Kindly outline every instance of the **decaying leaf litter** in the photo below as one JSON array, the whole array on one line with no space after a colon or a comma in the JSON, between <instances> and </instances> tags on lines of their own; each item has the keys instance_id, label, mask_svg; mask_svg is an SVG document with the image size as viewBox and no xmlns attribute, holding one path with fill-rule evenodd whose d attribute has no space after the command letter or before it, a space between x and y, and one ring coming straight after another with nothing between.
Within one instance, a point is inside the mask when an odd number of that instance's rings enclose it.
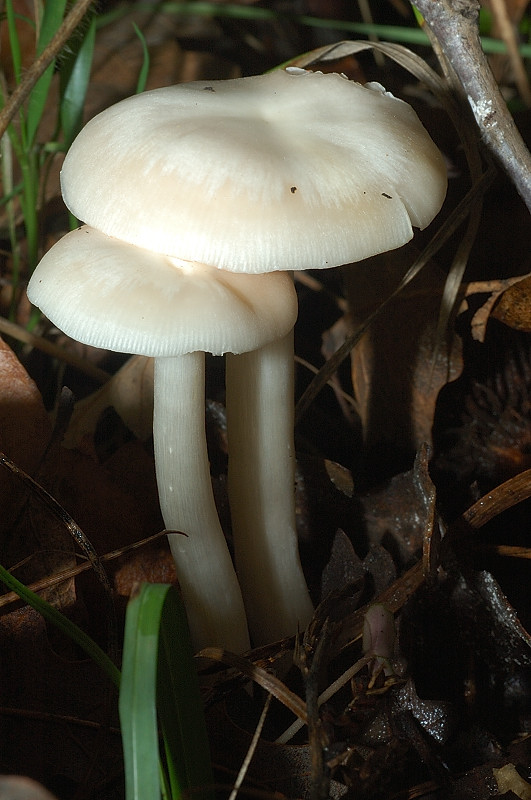
<instances>
[{"instance_id":1,"label":"decaying leaf litter","mask_svg":"<svg viewBox=\"0 0 531 800\"><path fill-rule=\"evenodd\" d=\"M465 151L440 104L421 81L387 63L383 70L346 43L333 67L359 80L376 79L413 104L449 162L450 192L440 220L405 250L390 254L371 283L377 264L352 269L305 277L298 285L300 312L296 336L298 357L318 368L344 341L359 339L347 362L332 364L333 386L319 392L301 415L297 429L297 494L301 556L317 609L313 624L296 644L290 640L255 651L243 666L218 651L199 663L211 722L213 758L223 792L228 793L244 758L268 691L275 696L241 790L279 791L287 796L404 796L489 797L509 790L524 798L529 770L529 654L528 555L529 345L525 295L529 260L529 215L521 200L478 145L475 124L465 125ZM114 355L90 351L53 331L37 331L113 376L101 389L81 372L28 347L2 345L1 448L15 468L1 470L4 504L2 562L28 585L39 583L47 598L107 644L106 587L80 563L68 529L16 471L28 472L68 512L108 571L120 624L125 602L138 580L175 581L173 565L162 537L149 437L150 395L149 362L118 363ZM6 734L1 747L1 770L35 777L60 797L120 797L121 756L115 706L95 668L29 609L6 596L2 616L2 710ZM148 86L258 72L325 43L303 29L254 23L247 31L242 22L152 16L144 26L153 57ZM129 26L120 22L100 35L87 102L87 116L134 91L142 51ZM364 611L377 601L396 614L397 640L392 674L370 672L360 661ZM218 363L209 364L207 416L214 490L228 532L223 382ZM58 202L57 164L52 165L42 214L46 248L67 226ZM467 270L445 313L451 324L439 325L449 265ZM293 710L308 721L289 746L274 743L293 725ZM417 276L382 307L412 264L423 265ZM4 259L3 314L9 313L9 252ZM17 296L17 323L25 325L30 311L22 291ZM256 683L252 697L240 688L238 668ZM58 391L64 383L82 400L72 412L70 399ZM309 383L309 370L298 367L298 397ZM339 690L319 705L318 696L337 680ZM442 247L431 247L428 267L424 249L439 234ZM356 333L373 312L377 315L361 338Z\"/></svg>"}]
</instances>

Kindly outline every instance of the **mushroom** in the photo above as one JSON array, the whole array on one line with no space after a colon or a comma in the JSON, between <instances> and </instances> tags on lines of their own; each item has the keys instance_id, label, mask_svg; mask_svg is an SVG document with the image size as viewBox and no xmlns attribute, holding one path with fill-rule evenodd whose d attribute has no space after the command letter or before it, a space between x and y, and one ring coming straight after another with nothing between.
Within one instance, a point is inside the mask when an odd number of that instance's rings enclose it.
<instances>
[{"instance_id":1,"label":"mushroom","mask_svg":"<svg viewBox=\"0 0 531 800\"><path fill-rule=\"evenodd\" d=\"M446 191L446 172L443 158L410 106L374 83L365 87L337 74L321 74L293 68L264 75L206 83L201 81L148 91L125 99L96 116L83 128L68 152L61 172L62 194L70 211L79 219L105 233L157 252L206 263L234 272L258 272L325 268L349 263L401 246L413 236L412 226L424 229L441 207Z\"/></svg>"},{"instance_id":2,"label":"mushroom","mask_svg":"<svg viewBox=\"0 0 531 800\"><path fill-rule=\"evenodd\" d=\"M410 106L375 84L364 87L337 74L321 74L290 67L264 75L231 80L182 84L133 96L104 111L85 126L68 152L61 175L64 200L74 215L107 234L165 255L199 261L232 272L318 269L341 265L401 246L413 236L413 227L425 228L439 210L446 192L446 173L442 157ZM228 362L229 486L236 561L254 643L290 634L308 621L311 607L297 554L293 484L292 387L293 351L289 337L265 350L261 348ZM276 592L288 583L291 587L277 603Z\"/></svg>"},{"instance_id":3,"label":"mushroom","mask_svg":"<svg viewBox=\"0 0 531 800\"><path fill-rule=\"evenodd\" d=\"M155 357L154 413L153 426L157 480L162 514L168 530L186 532L168 534L196 647L217 644L239 653L249 648L247 625L240 589L213 500L204 424L204 351L216 354L239 353L283 338L292 329L297 311L296 295L290 277L284 273L253 275L228 273L197 262L187 262L147 251L85 226L66 235L43 256L28 285L28 296L64 333L81 342L106 349Z\"/></svg>"},{"instance_id":4,"label":"mushroom","mask_svg":"<svg viewBox=\"0 0 531 800\"><path fill-rule=\"evenodd\" d=\"M236 357L226 354L226 400L229 447L228 486L237 573L242 591L252 640L256 646L293 635L299 629L304 629L311 618L313 611L299 557L295 508L294 466L295 462L293 401L294 397L294 361L293 330L286 335L255 351Z\"/></svg>"}]
</instances>

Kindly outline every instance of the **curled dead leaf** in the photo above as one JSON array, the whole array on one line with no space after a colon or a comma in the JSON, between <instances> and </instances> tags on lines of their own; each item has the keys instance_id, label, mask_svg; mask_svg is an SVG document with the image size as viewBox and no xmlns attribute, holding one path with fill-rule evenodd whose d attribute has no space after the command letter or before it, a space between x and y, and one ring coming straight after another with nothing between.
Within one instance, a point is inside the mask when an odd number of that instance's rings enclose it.
<instances>
[{"instance_id":1,"label":"curled dead leaf","mask_svg":"<svg viewBox=\"0 0 531 800\"><path fill-rule=\"evenodd\" d=\"M492 312L492 316L510 327L520 331L531 332L531 275L528 275L504 291L495 305Z\"/></svg>"},{"instance_id":2,"label":"curled dead leaf","mask_svg":"<svg viewBox=\"0 0 531 800\"><path fill-rule=\"evenodd\" d=\"M92 440L99 419L106 408L113 407L126 425L140 440L146 440L152 434L153 402L153 359L140 356L132 356L124 365L101 389L77 403L66 434L63 443L68 449L92 450Z\"/></svg>"}]
</instances>

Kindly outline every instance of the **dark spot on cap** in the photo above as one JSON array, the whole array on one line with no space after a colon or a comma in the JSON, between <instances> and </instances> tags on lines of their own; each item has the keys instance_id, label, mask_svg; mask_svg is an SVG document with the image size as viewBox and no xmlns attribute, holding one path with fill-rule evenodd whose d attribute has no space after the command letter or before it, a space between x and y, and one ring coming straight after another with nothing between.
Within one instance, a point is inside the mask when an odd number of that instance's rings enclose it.
<instances>
[{"instance_id":1,"label":"dark spot on cap","mask_svg":"<svg viewBox=\"0 0 531 800\"><path fill-rule=\"evenodd\" d=\"M297 190L297 187L296 186L292 186L290 190L292 194L295 194Z\"/></svg>"},{"instance_id":2,"label":"dark spot on cap","mask_svg":"<svg viewBox=\"0 0 531 800\"><path fill-rule=\"evenodd\" d=\"M202 90L206 91L215 92L215 89L211 86L206 86L202 88L204 89Z\"/></svg>"},{"instance_id":3,"label":"dark spot on cap","mask_svg":"<svg viewBox=\"0 0 531 800\"><path fill-rule=\"evenodd\" d=\"M388 195L388 194L384 192L383 191L382 196L388 199L392 199L392 196Z\"/></svg>"}]
</instances>

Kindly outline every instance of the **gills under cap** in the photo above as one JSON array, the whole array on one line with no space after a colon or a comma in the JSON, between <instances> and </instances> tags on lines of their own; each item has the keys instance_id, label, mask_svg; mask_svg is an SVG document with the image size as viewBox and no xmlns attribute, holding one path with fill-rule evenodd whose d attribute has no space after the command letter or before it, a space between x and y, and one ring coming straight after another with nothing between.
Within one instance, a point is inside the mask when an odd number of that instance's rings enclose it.
<instances>
[{"instance_id":1,"label":"gills under cap","mask_svg":"<svg viewBox=\"0 0 531 800\"><path fill-rule=\"evenodd\" d=\"M335 267L401 246L412 237L412 227L425 228L440 209L446 192L446 171L441 155L410 106L374 84L364 87L339 75L293 69L233 80L189 83L142 93L116 104L92 119L76 138L65 159L61 177L64 202L78 218L109 235L159 253L202 262L237 272Z\"/></svg>"},{"instance_id":2,"label":"gills under cap","mask_svg":"<svg viewBox=\"0 0 531 800\"><path fill-rule=\"evenodd\" d=\"M230 273L199 263L172 259L128 244L84 225L63 237L42 258L30 280L27 291L28 297L55 325L72 338L86 344L119 352L155 356L173 356L201 350L218 355L228 352L242 353L262 346L285 335L293 327L297 314L296 294L290 277L283 273L251 275Z\"/></svg>"}]
</instances>

